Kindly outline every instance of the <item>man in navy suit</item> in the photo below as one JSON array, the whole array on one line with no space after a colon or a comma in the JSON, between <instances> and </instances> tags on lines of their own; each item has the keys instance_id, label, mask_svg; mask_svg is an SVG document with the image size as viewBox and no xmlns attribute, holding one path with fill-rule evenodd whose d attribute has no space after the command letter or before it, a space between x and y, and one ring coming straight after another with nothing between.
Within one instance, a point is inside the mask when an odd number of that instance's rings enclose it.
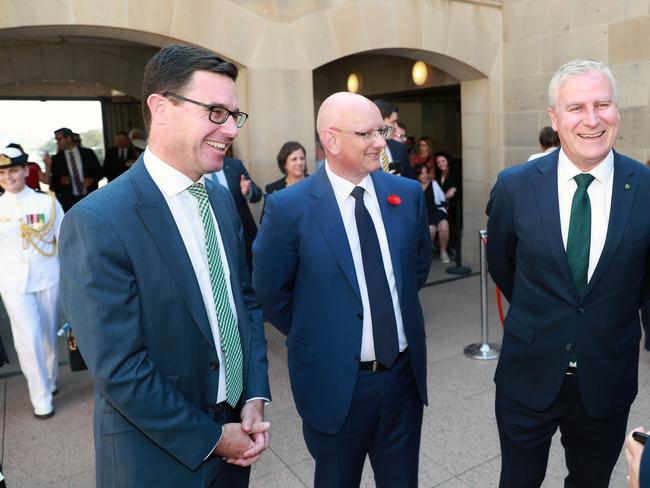
<instances>
[{"instance_id":1,"label":"man in navy suit","mask_svg":"<svg viewBox=\"0 0 650 488\"><path fill-rule=\"evenodd\" d=\"M358 486L366 454L370 457L377 486L417 487L419 447L423 405L427 403L425 325L417 294L427 276L432 257L423 193L416 182L380 171L380 154L389 133L376 106L363 96L338 92L324 101L318 113L317 127L326 155L325 165L304 181L268 197L263 221L253 248L253 280L258 300L269 322L287 336L289 371L295 403L303 421L303 432L308 449L316 461L315 487Z\"/></svg>"},{"instance_id":2,"label":"man in navy suit","mask_svg":"<svg viewBox=\"0 0 650 488\"><path fill-rule=\"evenodd\" d=\"M256 203L260 201L262 197L262 191L251 178L249 174L241 160L233 158L225 157L222 170L208 175L212 180L219 183L230 191L232 197L243 226L245 246L248 266L250 271L252 271L252 244L257 234L257 226L250 210L248 203Z\"/></svg>"},{"instance_id":3,"label":"man in navy suit","mask_svg":"<svg viewBox=\"0 0 650 488\"><path fill-rule=\"evenodd\" d=\"M168 45L149 60L143 79L143 115L150 131L149 147L131 169L78 204L65 218L61 234L61 285L65 311L96 386L94 423L97 487L247 487L250 467L266 447L268 423L264 421L264 404L270 397L262 316L250 284L241 224L228 191L202 176L220 169L225 153L248 116L239 111L235 85L237 68L205 50L189 46Z\"/></svg>"},{"instance_id":4,"label":"man in navy suit","mask_svg":"<svg viewBox=\"0 0 650 488\"><path fill-rule=\"evenodd\" d=\"M549 84L549 112L553 127L559 134L561 148L543 157L501 172L493 189L488 207L488 264L493 279L510 302L496 376L496 414L502 452L501 487L539 487L544 479L551 439L559 426L569 474L564 482L566 487L606 488L623 443L630 405L636 397L640 331L638 311L644 295L649 272L650 226L650 169L612 150L619 129L618 97L615 79L606 64L588 60L574 60L560 68Z\"/></svg>"},{"instance_id":5,"label":"man in navy suit","mask_svg":"<svg viewBox=\"0 0 650 488\"><path fill-rule=\"evenodd\" d=\"M405 143L395 140L391 137L386 142L386 146L385 150L388 156L389 161L395 165L392 172L411 179L416 179L415 175L408 156L408 149ZM397 129L398 115L398 107L382 99L373 101L380 111L385 125L390 126L393 132Z\"/></svg>"}]
</instances>

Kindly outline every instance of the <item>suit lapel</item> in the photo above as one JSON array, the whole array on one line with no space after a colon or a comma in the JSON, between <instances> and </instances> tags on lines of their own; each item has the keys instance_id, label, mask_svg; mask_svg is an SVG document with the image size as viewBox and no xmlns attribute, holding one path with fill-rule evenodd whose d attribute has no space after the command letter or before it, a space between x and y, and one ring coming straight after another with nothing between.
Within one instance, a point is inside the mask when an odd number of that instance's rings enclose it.
<instances>
[{"instance_id":1,"label":"suit lapel","mask_svg":"<svg viewBox=\"0 0 650 488\"><path fill-rule=\"evenodd\" d=\"M585 293L585 297L596 284L614 255L617 248L622 238L633 204L638 186L634 177L634 169L632 165L627 164L623 161L618 153L614 152L614 168L611 207L605 243L601 255Z\"/></svg>"},{"instance_id":2,"label":"suit lapel","mask_svg":"<svg viewBox=\"0 0 650 488\"><path fill-rule=\"evenodd\" d=\"M314 178L314 187L312 191L313 202L312 211L325 239L328 243L338 262L343 273L355 292L360 301L361 298L352 255L338 204L324 167L323 167L309 178Z\"/></svg>"},{"instance_id":3,"label":"suit lapel","mask_svg":"<svg viewBox=\"0 0 650 488\"><path fill-rule=\"evenodd\" d=\"M169 208L162 194L145 168L142 157L132 167L131 178L140 196L140 201L136 206L136 210L142 221L143 226L149 231L169 271L172 278L176 283L179 293L189 310L195 322L210 345L216 350L212 333L199 286L191 261Z\"/></svg>"},{"instance_id":4,"label":"suit lapel","mask_svg":"<svg viewBox=\"0 0 650 488\"><path fill-rule=\"evenodd\" d=\"M388 197L391 193L389 185L389 178L387 178L378 171L374 171L371 175L379 205L386 234L390 253L392 266L398 292L401 297L402 283L401 248L401 225L399 217L399 207L393 205L388 202Z\"/></svg>"},{"instance_id":5,"label":"suit lapel","mask_svg":"<svg viewBox=\"0 0 650 488\"><path fill-rule=\"evenodd\" d=\"M553 156L541 159L537 164L538 172L532 179L538 210L550 252L553 256L564 280L576 299L580 298L572 277L566 256L561 230L558 190L557 155L559 151L555 151Z\"/></svg>"}]
</instances>

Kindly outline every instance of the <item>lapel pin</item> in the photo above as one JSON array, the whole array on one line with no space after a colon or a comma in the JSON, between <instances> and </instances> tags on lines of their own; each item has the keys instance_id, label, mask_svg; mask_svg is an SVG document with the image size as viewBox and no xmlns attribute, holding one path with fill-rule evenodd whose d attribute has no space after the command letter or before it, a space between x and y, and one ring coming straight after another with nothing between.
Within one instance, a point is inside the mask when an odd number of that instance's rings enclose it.
<instances>
[{"instance_id":1,"label":"lapel pin","mask_svg":"<svg viewBox=\"0 0 650 488\"><path fill-rule=\"evenodd\" d=\"M629 190L631 187L631 185L627 183L626 182L625 187L624 185L625 190Z\"/></svg>"},{"instance_id":2,"label":"lapel pin","mask_svg":"<svg viewBox=\"0 0 650 488\"><path fill-rule=\"evenodd\" d=\"M387 197L388 204L389 203L392 205L397 206L401 204L401 199L398 195L394 194L392 194Z\"/></svg>"}]
</instances>

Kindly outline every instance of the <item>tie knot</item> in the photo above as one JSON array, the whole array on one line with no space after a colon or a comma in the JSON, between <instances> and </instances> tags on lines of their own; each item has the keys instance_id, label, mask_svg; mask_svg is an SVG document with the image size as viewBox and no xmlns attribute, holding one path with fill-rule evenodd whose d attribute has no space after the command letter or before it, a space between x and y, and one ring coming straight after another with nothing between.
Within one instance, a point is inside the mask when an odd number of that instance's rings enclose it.
<instances>
[{"instance_id":1,"label":"tie knot","mask_svg":"<svg viewBox=\"0 0 650 488\"><path fill-rule=\"evenodd\" d=\"M354 186L356 187L352 190L351 195L352 196L357 200L362 200L365 190L364 188L359 186Z\"/></svg>"},{"instance_id":2,"label":"tie knot","mask_svg":"<svg viewBox=\"0 0 650 488\"><path fill-rule=\"evenodd\" d=\"M197 182L188 187L187 190L188 192L200 201L208 198L207 192L203 183Z\"/></svg>"},{"instance_id":3,"label":"tie knot","mask_svg":"<svg viewBox=\"0 0 650 488\"><path fill-rule=\"evenodd\" d=\"M576 175L574 178L579 188L584 188L589 186L594 179L594 176L588 173L583 173Z\"/></svg>"}]
</instances>

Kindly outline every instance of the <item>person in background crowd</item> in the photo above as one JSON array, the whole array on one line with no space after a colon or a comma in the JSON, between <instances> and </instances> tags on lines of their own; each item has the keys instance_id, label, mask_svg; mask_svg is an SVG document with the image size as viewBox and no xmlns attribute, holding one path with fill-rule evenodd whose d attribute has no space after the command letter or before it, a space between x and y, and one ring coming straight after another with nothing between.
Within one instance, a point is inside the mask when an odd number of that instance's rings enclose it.
<instances>
[{"instance_id":1,"label":"person in background crowd","mask_svg":"<svg viewBox=\"0 0 650 488\"><path fill-rule=\"evenodd\" d=\"M67 128L62 128L54 131L58 152L52 158L52 173L50 179L50 189L55 192L63 208L66 212L76 203L93 191L97 189L99 181L102 177L102 169L94 152L90 149L78 146L73 139L73 132Z\"/></svg>"},{"instance_id":2,"label":"person in background crowd","mask_svg":"<svg viewBox=\"0 0 650 488\"><path fill-rule=\"evenodd\" d=\"M417 149L416 144L415 137L411 135L407 135L406 140L407 151L409 155L414 153Z\"/></svg>"},{"instance_id":3,"label":"person in background crowd","mask_svg":"<svg viewBox=\"0 0 650 488\"><path fill-rule=\"evenodd\" d=\"M449 226L446 205L446 198L444 193L435 179L431 179L429 171L426 165L421 163L415 166L414 171L424 191L430 232L432 243L438 235L440 259L443 263L449 263L450 259L447 250L449 235Z\"/></svg>"},{"instance_id":4,"label":"person in background crowd","mask_svg":"<svg viewBox=\"0 0 650 488\"><path fill-rule=\"evenodd\" d=\"M260 202L262 196L262 191L251 178L242 161L238 159L225 157L222 170L205 176L219 183L230 191L232 197L243 226L247 261L249 270L252 274L252 244L257 234L257 227L248 204Z\"/></svg>"},{"instance_id":5,"label":"person in background crowd","mask_svg":"<svg viewBox=\"0 0 650 488\"><path fill-rule=\"evenodd\" d=\"M270 398L267 361L262 316L251 287L239 218L228 190L202 176L221 169L225 153L248 116L239 110L235 84L237 68L206 50L192 46L168 45L155 54L145 68L143 82L143 117L150 129L149 145L141 159L127 173L76 205L64 219L61 234L62 291L64 309L96 387L94 416L97 487L189 487L242 488L248 486L250 467L267 447L269 423L264 421L264 405Z\"/></svg>"},{"instance_id":6,"label":"person in background crowd","mask_svg":"<svg viewBox=\"0 0 650 488\"><path fill-rule=\"evenodd\" d=\"M634 439L633 434L635 432L650 434L650 431L646 432L643 427L637 427L630 432L625 442L625 454L628 465L628 488L650 488L650 448L646 451L645 445Z\"/></svg>"},{"instance_id":7,"label":"person in background crowd","mask_svg":"<svg viewBox=\"0 0 650 488\"><path fill-rule=\"evenodd\" d=\"M560 146L560 141L557 132L551 127L547 126L542 128L539 134L539 142L542 152L533 154L528 158L529 161L546 155L556 149Z\"/></svg>"},{"instance_id":8,"label":"person in background crowd","mask_svg":"<svg viewBox=\"0 0 650 488\"><path fill-rule=\"evenodd\" d=\"M57 367L56 328L58 316L59 274L59 263L57 255L57 245L63 214L61 206L53 195L35 191L25 185L27 156L15 147L0 149L0 186L4 191L0 199L0 295L8 314L14 343L21 369L26 379L35 418L46 419L54 416L53 396L57 390Z\"/></svg>"},{"instance_id":9,"label":"person in background crowd","mask_svg":"<svg viewBox=\"0 0 650 488\"><path fill-rule=\"evenodd\" d=\"M131 142L133 151L136 158L136 159L140 157L141 154L145 151L147 144L146 140L140 139L132 139Z\"/></svg>"},{"instance_id":10,"label":"person in background crowd","mask_svg":"<svg viewBox=\"0 0 650 488\"><path fill-rule=\"evenodd\" d=\"M377 486L416 487L423 405L427 403L424 322L417 294L427 277L431 261L431 248L423 192L415 182L380 171L380 156L387 134L378 108L369 100L359 95L345 92L329 96L318 109L317 126L327 157L324 167L302 183L268 196L265 216L253 246L254 289L268 321L287 336L289 373L296 406L302 418L305 443L316 462L314 486L318 488L359 486L365 458L369 455Z\"/></svg>"},{"instance_id":11,"label":"person in background crowd","mask_svg":"<svg viewBox=\"0 0 650 488\"><path fill-rule=\"evenodd\" d=\"M392 136L392 140L405 144L406 144L407 137L406 132L406 125L398 121L396 123L396 127L393 132Z\"/></svg>"},{"instance_id":12,"label":"person in background crowd","mask_svg":"<svg viewBox=\"0 0 650 488\"><path fill-rule=\"evenodd\" d=\"M392 132L396 131L398 120L398 107L382 99L374 100L375 104L380 111L385 126L391 127L391 132L381 155L381 170L409 178L415 179L412 166L410 164L406 145L404 143L391 139Z\"/></svg>"},{"instance_id":13,"label":"person in background crowd","mask_svg":"<svg viewBox=\"0 0 650 488\"><path fill-rule=\"evenodd\" d=\"M132 146L132 142L129 137L126 131L117 131L115 139L115 146L108 149L104 160L103 173L109 182L113 180L132 166L135 162L137 158L136 154Z\"/></svg>"},{"instance_id":14,"label":"person in background crowd","mask_svg":"<svg viewBox=\"0 0 650 488\"><path fill-rule=\"evenodd\" d=\"M319 137L317 133L315 135L315 162L316 160L315 169L318 170L324 164L325 160L325 154Z\"/></svg>"},{"instance_id":15,"label":"person in background crowd","mask_svg":"<svg viewBox=\"0 0 650 488\"><path fill-rule=\"evenodd\" d=\"M420 164L424 164L429 172L434 168L436 164L433 145L429 137L424 136L419 138L417 147L417 151L409 156L410 164L414 167Z\"/></svg>"},{"instance_id":16,"label":"person in background crowd","mask_svg":"<svg viewBox=\"0 0 650 488\"><path fill-rule=\"evenodd\" d=\"M436 162L435 167L436 172L435 178L445 194L450 228L449 237L450 246L452 247L458 243L460 232L462 215L458 208L460 204L461 192L461 182L458 168L451 165L451 157L446 151L440 151L435 153L434 157ZM455 260L455 253L451 255Z\"/></svg>"},{"instance_id":17,"label":"person in background crowd","mask_svg":"<svg viewBox=\"0 0 650 488\"><path fill-rule=\"evenodd\" d=\"M640 331L638 310L647 297L646 283L650 276L650 169L613 150L620 124L617 83L610 69L602 62L580 59L564 64L550 80L548 110L553 128L558 132L562 148L536 160L500 172L487 205L488 225L487 261L490 274L510 304L504 327L503 341L496 373L496 416L502 452L501 487L539 487L544 480L552 437L559 427L568 471L564 486L607 488L624 441L629 410L637 394Z\"/></svg>"},{"instance_id":18,"label":"person in background crowd","mask_svg":"<svg viewBox=\"0 0 650 488\"><path fill-rule=\"evenodd\" d=\"M293 141L289 141L282 146L277 156L277 165L284 176L279 179L266 185L264 194L269 195L288 186L290 186L303 180L307 175L306 156L306 152L304 148L300 143Z\"/></svg>"},{"instance_id":19,"label":"person in background crowd","mask_svg":"<svg viewBox=\"0 0 650 488\"><path fill-rule=\"evenodd\" d=\"M135 140L145 140L146 142L146 135L144 131L142 129L138 128L134 128L129 131L128 135L129 139L133 142Z\"/></svg>"}]
</instances>

